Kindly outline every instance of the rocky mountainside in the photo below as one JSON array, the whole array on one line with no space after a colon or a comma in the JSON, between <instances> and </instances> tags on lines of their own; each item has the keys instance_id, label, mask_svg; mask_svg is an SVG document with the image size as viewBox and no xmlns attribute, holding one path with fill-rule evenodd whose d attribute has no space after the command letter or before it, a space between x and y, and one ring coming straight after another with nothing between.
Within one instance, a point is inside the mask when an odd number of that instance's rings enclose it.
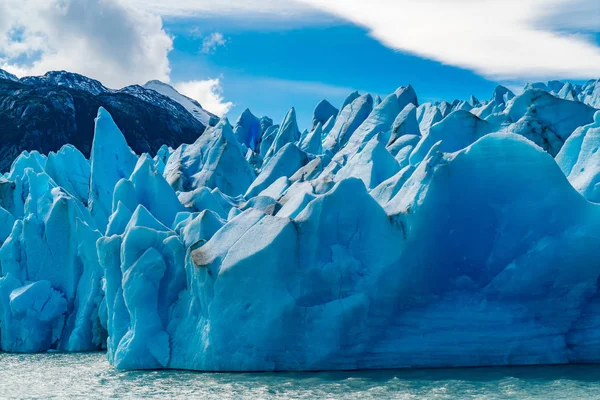
<instances>
[{"instance_id":1,"label":"rocky mountainside","mask_svg":"<svg viewBox=\"0 0 600 400\"><path fill-rule=\"evenodd\" d=\"M176 101L151 89L136 85L117 90L108 89L99 82L81 75L62 71L51 72L39 77L26 77L20 79L0 69L0 171L7 171L15 157L23 151L35 150L45 153L58 150L67 143L75 145L87 158L90 153L94 127L94 119L101 105L108 110L120 127L128 143L135 152L155 154L162 144L173 147L195 141L204 131L207 125Z\"/></svg>"}]
</instances>

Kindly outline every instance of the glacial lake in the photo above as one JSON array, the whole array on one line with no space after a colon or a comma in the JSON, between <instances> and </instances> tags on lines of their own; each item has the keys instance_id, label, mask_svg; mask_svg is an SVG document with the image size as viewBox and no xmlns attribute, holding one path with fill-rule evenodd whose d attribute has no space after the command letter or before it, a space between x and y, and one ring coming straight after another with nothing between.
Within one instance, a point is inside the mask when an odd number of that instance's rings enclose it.
<instances>
[{"instance_id":1,"label":"glacial lake","mask_svg":"<svg viewBox=\"0 0 600 400\"><path fill-rule=\"evenodd\" d=\"M600 399L600 366L574 366L456 369L347 372L256 374L202 373L175 371L124 372L115 370L107 363L104 353L19 355L0 353L0 398L71 399L121 398L218 399L458 399Z\"/></svg>"}]
</instances>

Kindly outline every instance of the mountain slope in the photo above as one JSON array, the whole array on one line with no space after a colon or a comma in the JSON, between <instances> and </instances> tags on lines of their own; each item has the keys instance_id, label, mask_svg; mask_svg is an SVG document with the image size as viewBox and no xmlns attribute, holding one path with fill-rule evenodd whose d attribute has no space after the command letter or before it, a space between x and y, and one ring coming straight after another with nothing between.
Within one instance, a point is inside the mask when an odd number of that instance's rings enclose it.
<instances>
[{"instance_id":1,"label":"mountain slope","mask_svg":"<svg viewBox=\"0 0 600 400\"><path fill-rule=\"evenodd\" d=\"M21 152L27 150L37 150L43 153L59 150L62 145L69 143L74 145L88 158L93 137L94 119L100 106L106 108L113 116L133 150L138 153L147 152L153 154L164 144L174 147L195 141L205 130L205 125L202 124L181 106L173 102L169 108L163 108L126 93L110 91L96 94L62 85L47 85L36 79L35 85L7 80L0 80L0 171L7 171L13 159Z\"/></svg>"},{"instance_id":2,"label":"mountain slope","mask_svg":"<svg viewBox=\"0 0 600 400\"><path fill-rule=\"evenodd\" d=\"M14 81L18 81L19 79L14 75L8 72L1 69L0 70L0 79L2 79Z\"/></svg>"},{"instance_id":3,"label":"mountain slope","mask_svg":"<svg viewBox=\"0 0 600 400\"><path fill-rule=\"evenodd\" d=\"M7 73L0 76L0 171L7 171L13 159L23 151L37 150L43 153L57 150L63 145L69 143L75 145L87 158L91 148L95 117L100 106L106 108L113 116L132 149L138 153L148 152L154 155L163 143L175 148L181 144L194 142L206 129L206 125L202 123L177 102L152 90L145 89L140 86L132 86L119 90L108 89L99 82L81 75L58 71L39 77L26 77L15 82Z\"/></svg>"},{"instance_id":4,"label":"mountain slope","mask_svg":"<svg viewBox=\"0 0 600 400\"><path fill-rule=\"evenodd\" d=\"M203 109L201 105L196 101L180 93L171 86L155 79L146 83L143 87L157 92L174 100L183 106L202 123L207 126L212 126L217 124L218 117L211 113Z\"/></svg>"},{"instance_id":5,"label":"mountain slope","mask_svg":"<svg viewBox=\"0 0 600 400\"><path fill-rule=\"evenodd\" d=\"M88 92L93 95L97 95L111 92L111 89L107 88L98 81L79 74L65 71L51 71L42 76L29 76L21 78L19 81L24 84L40 86L56 86L67 87L72 89L76 89Z\"/></svg>"}]
</instances>

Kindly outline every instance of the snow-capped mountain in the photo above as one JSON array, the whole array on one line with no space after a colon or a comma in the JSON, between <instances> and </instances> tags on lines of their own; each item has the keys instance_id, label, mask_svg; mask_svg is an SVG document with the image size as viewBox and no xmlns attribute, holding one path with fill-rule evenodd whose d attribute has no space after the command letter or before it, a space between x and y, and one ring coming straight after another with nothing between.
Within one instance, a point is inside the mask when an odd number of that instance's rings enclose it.
<instances>
[{"instance_id":1,"label":"snow-capped mountain","mask_svg":"<svg viewBox=\"0 0 600 400\"><path fill-rule=\"evenodd\" d=\"M151 80L144 85L143 87L157 92L174 100L183 106L202 123L206 126L213 126L217 123L219 118L215 115L207 111L195 100L183 95L171 86L158 80Z\"/></svg>"},{"instance_id":2,"label":"snow-capped mountain","mask_svg":"<svg viewBox=\"0 0 600 400\"><path fill-rule=\"evenodd\" d=\"M130 146L137 152L147 152L155 154L163 143L175 147L186 142L193 142L208 127L182 105L174 100L155 91L138 86L132 86L117 90L107 88L99 82L81 75L62 71L54 71L38 77L25 77L20 80L0 69L0 154L0 171L6 171L14 158L23 151L37 150L43 153L57 150L67 143L74 144L86 157L90 154L93 135L93 119L100 106L106 107L118 122Z\"/></svg>"},{"instance_id":3,"label":"snow-capped mountain","mask_svg":"<svg viewBox=\"0 0 600 400\"><path fill-rule=\"evenodd\" d=\"M4 70L0 69L0 80L6 80L17 81L19 80L18 77Z\"/></svg>"},{"instance_id":4,"label":"snow-capped mountain","mask_svg":"<svg viewBox=\"0 0 600 400\"><path fill-rule=\"evenodd\" d=\"M205 126L213 126L217 123L219 118L213 114L203 109L201 105L195 100L181 94L171 86L158 80L154 80L147 82L144 86L137 85L133 85L118 89L109 89L103 85L98 81L79 74L65 71L51 71L42 76L30 76L19 79L5 71L0 70L0 80L4 73L5 79L18 80L23 83L33 85L50 85L63 86L84 91L96 95L108 93L123 93L130 94L154 105L171 111L175 111L176 107L175 103L181 105Z\"/></svg>"},{"instance_id":5,"label":"snow-capped mountain","mask_svg":"<svg viewBox=\"0 0 600 400\"><path fill-rule=\"evenodd\" d=\"M21 78L19 81L24 84L42 86L61 86L73 89L84 91L94 95L98 95L111 92L111 90L102 85L99 81L95 80L79 74L65 71L51 71L42 76L29 76Z\"/></svg>"}]
</instances>

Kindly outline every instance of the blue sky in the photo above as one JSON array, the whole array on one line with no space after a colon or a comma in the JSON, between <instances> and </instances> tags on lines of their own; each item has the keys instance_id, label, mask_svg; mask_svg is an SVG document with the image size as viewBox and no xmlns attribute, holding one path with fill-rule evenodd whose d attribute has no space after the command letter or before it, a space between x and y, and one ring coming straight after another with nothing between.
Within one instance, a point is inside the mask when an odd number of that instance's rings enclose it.
<instances>
[{"instance_id":1,"label":"blue sky","mask_svg":"<svg viewBox=\"0 0 600 400\"><path fill-rule=\"evenodd\" d=\"M171 78L176 81L183 81L220 76L224 97L234 102L229 114L233 120L248 106L256 115L267 115L280 122L289 107L296 107L301 127L309 124L314 106L324 97L338 107L352 90L357 90L383 96L394 91L398 86L413 84L422 102L456 98L468 99L471 94L487 99L497 83L483 78L472 72L390 49L369 36L365 29L342 21L333 21L328 24L291 29L267 30L240 27L231 21L210 20L190 21L173 19L165 21L165 28L174 38L174 49L169 56L171 63ZM215 32L222 33L226 43L209 54L202 53L203 40Z\"/></svg>"},{"instance_id":2,"label":"blue sky","mask_svg":"<svg viewBox=\"0 0 600 400\"><path fill-rule=\"evenodd\" d=\"M174 50L168 55L171 62L171 78L175 81L185 81L219 76L224 98L234 103L227 115L233 120L247 107L257 115L268 115L277 122L281 120L289 107L296 107L300 126L309 126L313 107L324 97L337 107L351 91L357 90L383 96L394 91L398 86L410 84L415 88L421 102L460 99L467 99L472 95L484 99L488 98L497 84L504 84L514 89L533 79L514 77L493 79L465 68L461 68L394 49L373 37L368 29L347 20L322 14L313 17L318 23L287 26L288 18L273 19L260 23L250 23L220 15L212 18L196 18L174 17L164 19L165 30L174 38ZM222 41L209 52L203 52L203 42L216 33L222 37ZM600 45L600 36L593 25L587 32ZM564 31L577 33L585 30L571 27L562 27ZM570 81L582 83L586 80L577 78ZM552 76L558 79L569 78L564 76Z\"/></svg>"},{"instance_id":3,"label":"blue sky","mask_svg":"<svg viewBox=\"0 0 600 400\"><path fill-rule=\"evenodd\" d=\"M42 74L50 70L64 69L96 78L113 89L158 78L169 83L215 113L226 113L233 122L246 107L258 115L268 115L279 123L291 105L296 107L301 127L308 127L313 107L324 97L337 107L352 90L383 96L408 83L413 85L421 101L468 99L471 94L488 99L494 87L500 83L514 89L532 81L559 79L581 82L600 76L600 0L368 0L177 0L6 0L0 3L0 67L20 76Z\"/></svg>"}]
</instances>

